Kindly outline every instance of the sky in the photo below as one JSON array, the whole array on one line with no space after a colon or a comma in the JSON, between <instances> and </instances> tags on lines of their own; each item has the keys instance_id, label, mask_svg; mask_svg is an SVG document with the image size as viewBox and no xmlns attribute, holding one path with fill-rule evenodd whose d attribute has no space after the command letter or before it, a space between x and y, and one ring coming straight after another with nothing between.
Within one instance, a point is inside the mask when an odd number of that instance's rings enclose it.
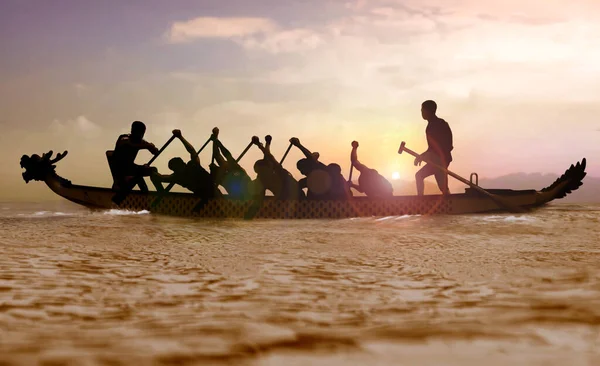
<instances>
[{"instance_id":1,"label":"sky","mask_svg":"<svg viewBox=\"0 0 600 366\"><path fill-rule=\"evenodd\" d=\"M143 120L148 127L146 138L160 147L177 127L197 149L207 140L213 127L220 127L220 140L237 156L254 136L273 135L273 154L281 158L292 137L298 137L308 149L319 152L322 161L339 163L347 176L352 140L359 141L359 160L390 178L395 171L404 180L413 180L416 169L410 156L396 154L402 140L413 150L424 151L426 122L420 116L420 103L428 98L438 102L438 115L449 123L454 133L453 171L467 177L474 171L481 177L493 177L516 172L562 173L569 165L587 157L590 176L600 176L600 102L600 2L591 0L509 0L495 1L463 0L160 0L3 0L0 4L0 165L0 200L47 197L52 195L42 182L24 183L18 163L20 155L68 150L70 154L58 164L57 172L77 184L107 186L112 183L104 151L112 149L119 134L127 133L133 120ZM180 143L174 142L155 163L163 173L169 158L186 154ZM253 148L241 162L254 178L251 164L262 156ZM302 155L294 148L284 165L296 176L295 163ZM144 151L137 162L145 163L151 156ZM209 149L200 156L203 163L211 159Z\"/></svg>"}]
</instances>

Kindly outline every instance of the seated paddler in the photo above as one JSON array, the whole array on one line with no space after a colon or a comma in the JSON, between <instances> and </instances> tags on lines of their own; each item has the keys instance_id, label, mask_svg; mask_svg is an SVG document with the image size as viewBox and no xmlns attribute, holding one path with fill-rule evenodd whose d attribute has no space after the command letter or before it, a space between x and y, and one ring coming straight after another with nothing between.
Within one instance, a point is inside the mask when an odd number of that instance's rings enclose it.
<instances>
[{"instance_id":1,"label":"seated paddler","mask_svg":"<svg viewBox=\"0 0 600 366\"><path fill-rule=\"evenodd\" d=\"M351 186L360 192L365 194L369 197L384 198L393 197L393 189L391 183L387 180L376 170L368 167L359 161L357 155L357 150L360 144L356 141L352 141L351 162L352 166L360 172L360 175L358 179L358 185L354 184L350 182Z\"/></svg>"},{"instance_id":2,"label":"seated paddler","mask_svg":"<svg viewBox=\"0 0 600 366\"><path fill-rule=\"evenodd\" d=\"M139 150L148 150L154 155L158 154L158 150L154 144L148 142L143 139L146 129L145 123L138 121L134 121L131 126L131 132L128 134L123 134L118 137L114 151L107 151L107 155L114 182L113 187L116 190L123 189L128 185L134 186L138 185L141 191L147 192L148 189L143 177L149 177L156 169L145 165L134 164Z\"/></svg>"},{"instance_id":3,"label":"seated paddler","mask_svg":"<svg viewBox=\"0 0 600 366\"><path fill-rule=\"evenodd\" d=\"M235 199L249 199L253 196L251 185L252 180L244 169L240 166L236 160L218 139L218 135L212 134L213 144L213 158L215 162L210 164L210 172L217 186L222 186L226 191L229 197Z\"/></svg>"},{"instance_id":4,"label":"seated paddler","mask_svg":"<svg viewBox=\"0 0 600 366\"><path fill-rule=\"evenodd\" d=\"M304 153L305 157L297 162L297 168L305 177L299 181L301 188L307 188L307 196L310 199L327 200L343 200L352 196L351 189L341 173L341 169L339 165L334 163L327 165L318 160L319 156L314 154L300 143L299 139L294 137L290 139L290 143L298 148Z\"/></svg>"},{"instance_id":5,"label":"seated paddler","mask_svg":"<svg viewBox=\"0 0 600 366\"><path fill-rule=\"evenodd\" d=\"M265 136L266 146L262 144L257 136L253 136L252 141L263 153L263 159L258 160L254 165L254 170L257 174L257 178L254 182L254 194L263 198L268 189L277 200L297 200L305 198L304 192L300 186L298 181L274 158L270 151L270 144L272 140L271 136Z\"/></svg>"},{"instance_id":6,"label":"seated paddler","mask_svg":"<svg viewBox=\"0 0 600 366\"><path fill-rule=\"evenodd\" d=\"M220 195L212 177L209 172L201 166L199 157L195 149L182 135L181 130L173 130L173 135L181 141L191 158L186 164L181 157L172 158L169 162L168 167L174 172L169 175L163 175L156 172L152 174L151 179L159 192L163 190L162 182L173 183L177 184L191 191L196 195L209 199Z\"/></svg>"}]
</instances>

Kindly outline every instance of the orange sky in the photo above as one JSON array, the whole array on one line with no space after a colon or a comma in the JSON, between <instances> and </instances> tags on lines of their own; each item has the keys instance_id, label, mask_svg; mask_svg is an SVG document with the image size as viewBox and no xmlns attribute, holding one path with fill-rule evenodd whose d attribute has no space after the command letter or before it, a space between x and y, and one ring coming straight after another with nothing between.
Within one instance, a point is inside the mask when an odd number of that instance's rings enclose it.
<instances>
[{"instance_id":1,"label":"orange sky","mask_svg":"<svg viewBox=\"0 0 600 366\"><path fill-rule=\"evenodd\" d=\"M410 181L416 171L410 157L396 155L401 140L415 150L425 149L424 122L419 115L420 102L431 98L439 103L439 115L450 123L456 140L452 170L467 177L472 171L491 177L514 172L562 173L569 165L587 156L590 175L600 175L600 124L598 120L600 83L600 3L591 1L509 0L494 3L468 0L256 1L250 6L243 1L201 2L153 0L117 6L66 1L52 7L43 2L3 2L0 6L0 46L7 51L0 62L0 123L3 131L0 135L0 200L52 197L42 183L24 185L18 161L22 154L69 150L69 156L59 164L58 172L75 183L106 186L111 182L104 151L112 148L119 133L126 133L132 120L144 120L148 127L147 138L158 146L168 139L173 128L178 128L199 148L215 125L220 127L222 142L238 155L254 135L273 134L273 151L280 158L293 135L299 137L309 149L319 151L324 162L338 162L347 174L351 140L360 141L359 158L389 177L395 171ZM185 154L177 142L156 163L163 172L170 157ZM300 154L294 150L287 160L288 170L297 175L294 165ZM243 160L248 170L260 155L253 149ZM140 164L150 156L141 154ZM211 159L207 151L202 161Z\"/></svg>"}]
</instances>

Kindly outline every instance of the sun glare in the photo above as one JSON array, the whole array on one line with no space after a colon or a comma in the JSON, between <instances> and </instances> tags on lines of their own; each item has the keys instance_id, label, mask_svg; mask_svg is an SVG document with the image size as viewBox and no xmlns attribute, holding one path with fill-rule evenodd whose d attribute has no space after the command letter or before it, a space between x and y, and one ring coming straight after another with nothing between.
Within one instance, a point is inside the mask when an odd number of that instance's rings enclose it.
<instances>
[{"instance_id":1,"label":"sun glare","mask_svg":"<svg viewBox=\"0 0 600 366\"><path fill-rule=\"evenodd\" d=\"M393 172L392 174L392 178L393 180L397 180L400 179L400 173L398 172Z\"/></svg>"}]
</instances>

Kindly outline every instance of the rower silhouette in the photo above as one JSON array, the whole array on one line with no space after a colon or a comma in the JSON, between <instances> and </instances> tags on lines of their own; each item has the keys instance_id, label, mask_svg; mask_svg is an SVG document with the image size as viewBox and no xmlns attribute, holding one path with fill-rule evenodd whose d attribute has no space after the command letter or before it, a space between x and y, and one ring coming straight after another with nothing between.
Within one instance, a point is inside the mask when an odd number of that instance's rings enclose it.
<instances>
[{"instance_id":1,"label":"rower silhouette","mask_svg":"<svg viewBox=\"0 0 600 366\"><path fill-rule=\"evenodd\" d=\"M369 197L388 198L393 196L393 189L391 183L382 176L377 170L369 168L360 162L357 157L357 149L360 144L356 141L352 142L351 162L352 166L358 170L361 173L358 179L358 185L349 182L353 188L357 189L359 192L364 193Z\"/></svg>"},{"instance_id":2,"label":"rower silhouette","mask_svg":"<svg viewBox=\"0 0 600 366\"><path fill-rule=\"evenodd\" d=\"M421 110L422 118L428 122L426 129L426 134L428 145L428 149L417 157L414 162L415 166L420 166L424 158L447 169L452 159L451 151L453 150L453 137L451 129L447 122L436 115L437 105L433 100L428 100L422 103ZM429 164L427 164L417 172L415 176L418 195L424 195L424 179L434 174L438 186L443 195L449 195L448 180L447 173Z\"/></svg>"},{"instance_id":3,"label":"rower silhouette","mask_svg":"<svg viewBox=\"0 0 600 366\"><path fill-rule=\"evenodd\" d=\"M245 170L240 166L236 160L226 148L222 144L213 133L213 157L216 162L210 163L210 172L216 185L223 186L230 198L237 199L247 199L251 198L252 194L250 185L251 179Z\"/></svg>"},{"instance_id":4,"label":"rower silhouette","mask_svg":"<svg viewBox=\"0 0 600 366\"><path fill-rule=\"evenodd\" d=\"M314 154L300 143L299 139L294 137L290 139L290 143L298 148L304 153L305 157L297 162L297 168L305 177L299 181L301 188L308 188L307 196L309 199L330 200L343 200L352 196L351 189L341 173L341 167L334 163L327 165L318 160L319 154Z\"/></svg>"},{"instance_id":5,"label":"rower silhouette","mask_svg":"<svg viewBox=\"0 0 600 366\"><path fill-rule=\"evenodd\" d=\"M137 184L142 192L147 192L148 188L143 177L150 177L157 168L152 168L146 165L139 165L135 164L135 160L139 151L144 149L148 150L155 156L159 151L154 144L148 142L143 139L146 129L145 123L138 121L134 121L131 126L131 130L130 134L123 134L119 136L116 142L115 149L106 153L114 183L112 187L114 191L123 189L130 184L132 189Z\"/></svg>"},{"instance_id":6,"label":"rower silhouette","mask_svg":"<svg viewBox=\"0 0 600 366\"><path fill-rule=\"evenodd\" d=\"M189 190L195 194L204 198L209 199L221 195L216 187L213 178L208 171L201 166L199 157L195 149L182 135L181 130L173 130L173 135L180 140L190 155L190 159L186 164L181 157L172 158L169 162L168 167L174 172L169 175L163 175L156 172L151 175L151 179L159 192L164 192L162 182L175 183Z\"/></svg>"},{"instance_id":7,"label":"rower silhouette","mask_svg":"<svg viewBox=\"0 0 600 366\"><path fill-rule=\"evenodd\" d=\"M270 151L270 144L272 140L271 136L265 136L266 146L262 144L257 136L253 136L252 141L263 153L264 157L254 163L254 170L257 174L257 178L254 182L255 189L254 193L256 197L264 197L266 190L271 191L276 199L283 200L296 200L305 198L305 195L298 182L274 157Z\"/></svg>"}]
</instances>

